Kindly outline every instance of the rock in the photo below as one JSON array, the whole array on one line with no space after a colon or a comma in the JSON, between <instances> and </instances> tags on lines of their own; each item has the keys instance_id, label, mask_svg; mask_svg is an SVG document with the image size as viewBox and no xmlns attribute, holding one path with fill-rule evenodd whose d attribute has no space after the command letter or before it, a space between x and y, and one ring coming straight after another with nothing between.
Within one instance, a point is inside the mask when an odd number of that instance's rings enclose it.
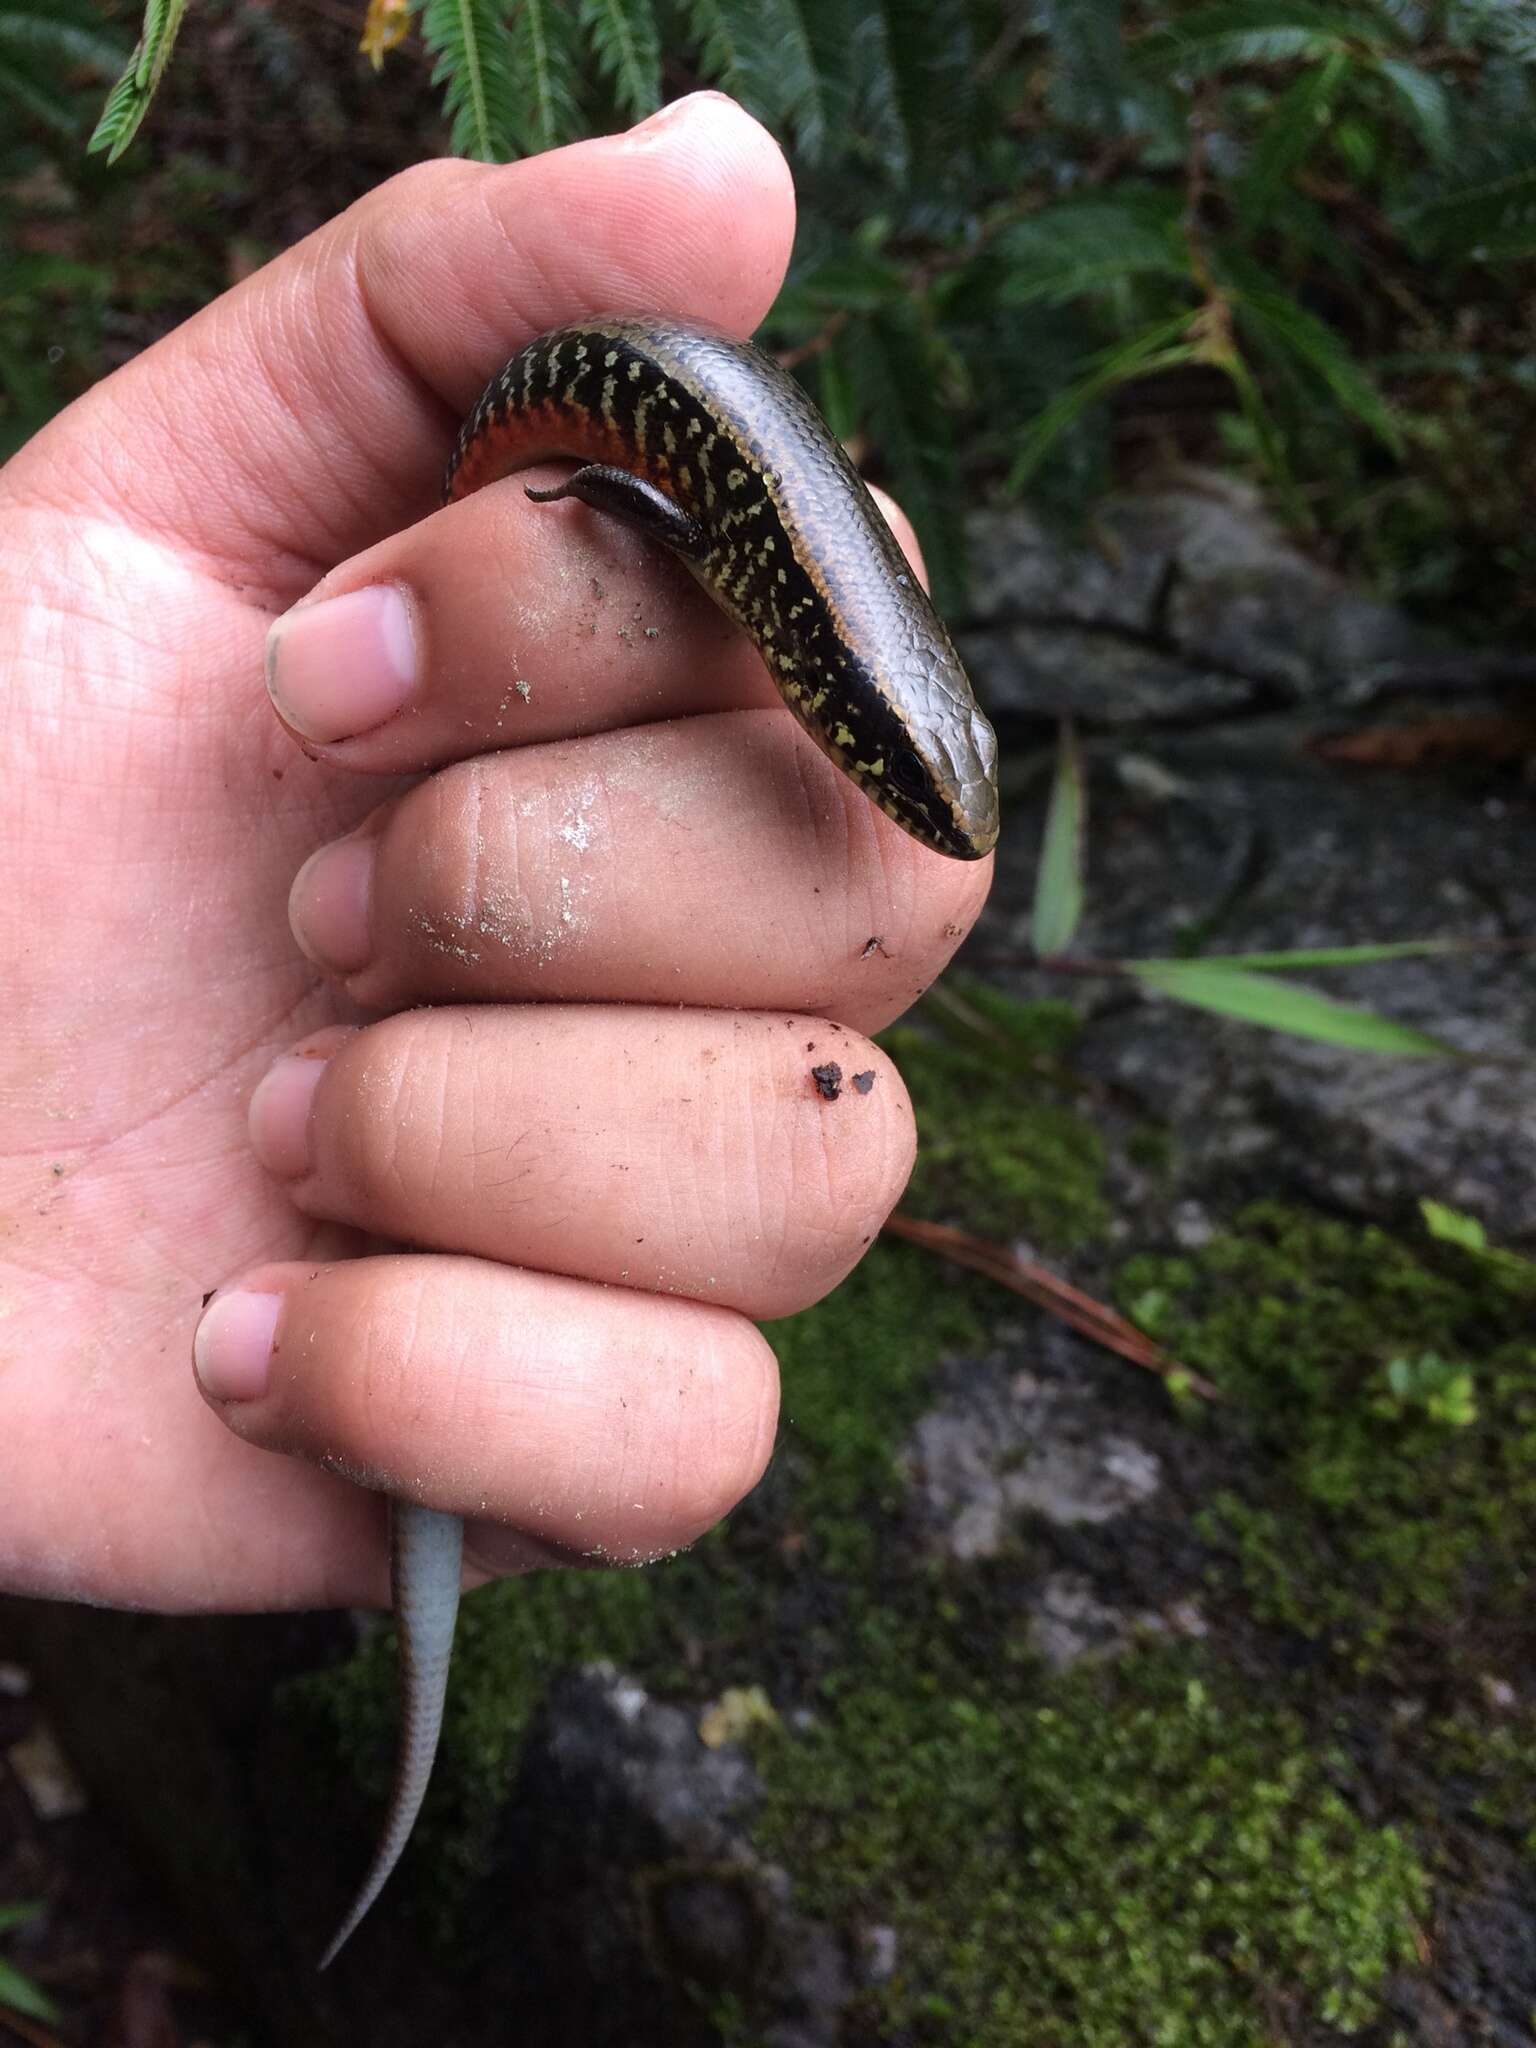
<instances>
[{"instance_id":1,"label":"rock","mask_svg":"<svg viewBox=\"0 0 1536 2048\"><path fill-rule=\"evenodd\" d=\"M1065 1670L1090 1653L1105 1654L1121 1647L1137 1626L1137 1617L1103 1603L1094 1594L1092 1581L1080 1573L1056 1572L1047 1577L1030 1598L1029 1644L1053 1670Z\"/></svg>"},{"instance_id":2,"label":"rock","mask_svg":"<svg viewBox=\"0 0 1536 2048\"><path fill-rule=\"evenodd\" d=\"M1365 597L1303 554L1268 515L1257 492L1231 478L1190 470L1178 483L1120 495L1105 502L1082 541L1055 536L1026 506L977 512L966 528L973 566L973 599L956 635L960 650L989 705L1007 715L1053 719L1065 713L1098 727L1202 722L1277 704L1348 703L1368 694L1373 678L1430 657L1434 640L1391 608Z\"/></svg>"},{"instance_id":3,"label":"rock","mask_svg":"<svg viewBox=\"0 0 1536 2048\"><path fill-rule=\"evenodd\" d=\"M729 1741L710 1748L698 1735L699 1712L659 1702L614 1666L598 1664L557 1681L530 1735L500 1867L528 1872L527 1902L519 1912L521 1952L547 1959L530 2011L550 2011L549 2029L530 2024L520 2038L531 2045L579 2038L586 2048L634 2048L636 2042L713 2040L700 2026L700 1992L749 2000L763 2019L762 2041L784 2048L835 2048L840 2012L852 1995L855 1977L836 1936L795 1909L785 1874L762 1861L751 1845L748 1825L761 1793L757 1774L746 1754Z\"/></svg>"},{"instance_id":4,"label":"rock","mask_svg":"<svg viewBox=\"0 0 1536 2048\"><path fill-rule=\"evenodd\" d=\"M1053 721L1066 715L1088 725L1106 727L1152 723L1183 723L1242 711L1259 701L1259 693L1251 682L1091 628L1048 622L1021 621L982 632L961 632L956 645L979 693L994 712Z\"/></svg>"},{"instance_id":5,"label":"rock","mask_svg":"<svg viewBox=\"0 0 1536 2048\"><path fill-rule=\"evenodd\" d=\"M1501 1240L1531 1243L1530 1162L1536 1143L1536 1105L1521 1066L1536 1039L1536 987L1528 957L1496 945L1536 927L1536 871L1529 857L1530 799L1440 779L1352 773L1320 764L1303 752L1309 726L1297 718L1268 718L1218 733L1169 734L1137 744L1134 777L1117 772L1118 753L1101 747L1092 757L1088 838L1088 910L1074 952L1111 961L1184 952L1262 951L1439 937L1493 942L1493 950L1337 971L1295 970L1296 979L1444 1038L1472 1060L1381 1059L1221 1018L1107 983L1091 1005L1082 1063L1170 1130L1174 1184L1158 1177L1142 1193L1161 1213L1161 1235L1188 1243L1194 1203L1226 1213L1243 1198L1285 1192L1363 1216L1399 1221L1427 1194L1477 1214ZM1024 909L1043 820L1043 790L1011 810L1000 899L1021 905L1006 941L1022 952L1027 941ZM1020 993L1040 993L1038 974L1016 984Z\"/></svg>"},{"instance_id":6,"label":"rock","mask_svg":"<svg viewBox=\"0 0 1536 2048\"><path fill-rule=\"evenodd\" d=\"M951 1372L947 1395L914 1426L902 1461L917 1493L918 1513L950 1557L967 1562L998 1555L1022 1518L1034 1514L1055 1525L1102 1524L1145 1504L1159 1491L1160 1467L1157 1457L1124 1431L1106 1429L1099 1411L1072 1387L1019 1369L1009 1373L978 1363Z\"/></svg>"}]
</instances>

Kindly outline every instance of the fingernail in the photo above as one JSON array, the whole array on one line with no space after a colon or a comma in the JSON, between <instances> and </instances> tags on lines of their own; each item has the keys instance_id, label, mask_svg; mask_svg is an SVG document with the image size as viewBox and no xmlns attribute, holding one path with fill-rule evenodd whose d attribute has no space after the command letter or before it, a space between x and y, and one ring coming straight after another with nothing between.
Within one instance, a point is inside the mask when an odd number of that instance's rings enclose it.
<instances>
[{"instance_id":1,"label":"fingernail","mask_svg":"<svg viewBox=\"0 0 1536 2048\"><path fill-rule=\"evenodd\" d=\"M195 1374L204 1393L214 1401L245 1401L260 1398L267 1390L275 1329L282 1304L281 1295L237 1290L218 1295L204 1312L194 1336L193 1355Z\"/></svg>"},{"instance_id":2,"label":"fingernail","mask_svg":"<svg viewBox=\"0 0 1536 2048\"><path fill-rule=\"evenodd\" d=\"M672 125L690 120L703 102L718 102L735 108L739 105L726 94L712 89L704 89L689 94L678 100L665 105L626 132L629 138L649 137Z\"/></svg>"},{"instance_id":3,"label":"fingernail","mask_svg":"<svg viewBox=\"0 0 1536 2048\"><path fill-rule=\"evenodd\" d=\"M296 607L273 625L267 639L266 682L274 707L289 726L312 741L327 743L369 732L399 711L412 694L416 679L416 658L410 613L402 592L394 585L377 585Z\"/></svg>"},{"instance_id":4,"label":"fingernail","mask_svg":"<svg viewBox=\"0 0 1536 2048\"><path fill-rule=\"evenodd\" d=\"M296 942L308 958L332 974L352 974L364 967L371 957L371 901L377 842L371 837L352 837L324 845L305 862L291 888L288 907L290 926Z\"/></svg>"},{"instance_id":5,"label":"fingernail","mask_svg":"<svg viewBox=\"0 0 1536 2048\"><path fill-rule=\"evenodd\" d=\"M295 1181L310 1170L309 1119L313 1097L327 1062L323 1054L290 1053L278 1059L255 1089L248 1110L248 1134L259 1163L276 1178Z\"/></svg>"}]
</instances>

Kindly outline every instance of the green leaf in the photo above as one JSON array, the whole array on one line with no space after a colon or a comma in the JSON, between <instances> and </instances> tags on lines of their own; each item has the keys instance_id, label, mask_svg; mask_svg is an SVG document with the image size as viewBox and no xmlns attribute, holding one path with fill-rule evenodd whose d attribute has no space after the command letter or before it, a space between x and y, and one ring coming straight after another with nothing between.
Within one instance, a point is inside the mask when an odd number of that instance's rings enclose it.
<instances>
[{"instance_id":1,"label":"green leaf","mask_svg":"<svg viewBox=\"0 0 1536 2048\"><path fill-rule=\"evenodd\" d=\"M79 117L74 104L47 81L0 58L0 106L7 100L24 109L47 128L60 135L75 136L79 126Z\"/></svg>"},{"instance_id":2,"label":"green leaf","mask_svg":"<svg viewBox=\"0 0 1536 2048\"><path fill-rule=\"evenodd\" d=\"M504 162L520 153L520 137L532 126L524 82L517 75L512 35L498 0L425 0L421 16L422 40L436 59L431 82L445 86L444 105L451 122L450 143L454 153L487 162Z\"/></svg>"},{"instance_id":3,"label":"green leaf","mask_svg":"<svg viewBox=\"0 0 1536 2048\"><path fill-rule=\"evenodd\" d=\"M41 1916L45 1909L42 1901L35 1900L0 1906L0 1933L8 1932L17 1927L28 1924Z\"/></svg>"},{"instance_id":4,"label":"green leaf","mask_svg":"<svg viewBox=\"0 0 1536 2048\"><path fill-rule=\"evenodd\" d=\"M1349 55L1335 48L1278 97L1255 146L1249 169L1236 194L1239 216L1250 229L1266 222L1278 191L1326 132L1332 105L1353 69Z\"/></svg>"},{"instance_id":5,"label":"green leaf","mask_svg":"<svg viewBox=\"0 0 1536 2048\"><path fill-rule=\"evenodd\" d=\"M1124 28L1120 0L1039 0L1039 15L1048 39L1054 69L1049 90L1052 107L1064 122L1106 134L1118 133L1122 127L1121 106L1126 90L1124 71Z\"/></svg>"},{"instance_id":6,"label":"green leaf","mask_svg":"<svg viewBox=\"0 0 1536 2048\"><path fill-rule=\"evenodd\" d=\"M1175 195L1149 194L1112 199L1096 196L1059 202L1003 231L996 239L993 253L1005 270L998 291L999 304L1014 306L1036 303L1056 305L1135 276L1160 275L1191 282L1189 252L1180 229L1180 204Z\"/></svg>"},{"instance_id":7,"label":"green leaf","mask_svg":"<svg viewBox=\"0 0 1536 2048\"><path fill-rule=\"evenodd\" d=\"M955 181L974 147L974 52L968 11L962 6L934 7L929 0L859 0L849 16L844 55L852 95L851 118L861 141L877 158L891 183L903 185L921 169L926 189Z\"/></svg>"},{"instance_id":8,"label":"green leaf","mask_svg":"<svg viewBox=\"0 0 1536 2048\"><path fill-rule=\"evenodd\" d=\"M793 128L805 158L814 164L822 155L827 143L828 111L827 81L809 35L802 0L759 0L758 10L763 35L772 51L778 78L781 119Z\"/></svg>"},{"instance_id":9,"label":"green leaf","mask_svg":"<svg viewBox=\"0 0 1536 2048\"><path fill-rule=\"evenodd\" d=\"M823 349L816 359L816 392L820 410L835 438L846 443L857 432L859 421L859 403L848 368L845 355L834 343Z\"/></svg>"},{"instance_id":10,"label":"green leaf","mask_svg":"<svg viewBox=\"0 0 1536 2048\"><path fill-rule=\"evenodd\" d=\"M1308 4L1308 0L1230 0L1230 4L1206 7L1154 29L1136 46L1137 67L1194 80L1228 69L1322 56L1351 41L1373 45L1388 40L1388 30L1380 15Z\"/></svg>"},{"instance_id":11,"label":"green leaf","mask_svg":"<svg viewBox=\"0 0 1536 2048\"><path fill-rule=\"evenodd\" d=\"M1350 354L1346 344L1333 329L1279 291L1255 285L1241 285L1230 293L1236 316L1272 354L1297 362L1324 384L1342 408L1375 434L1394 454L1402 455L1402 432L1375 383Z\"/></svg>"},{"instance_id":12,"label":"green leaf","mask_svg":"<svg viewBox=\"0 0 1536 2048\"><path fill-rule=\"evenodd\" d=\"M701 74L770 125L781 124L788 112L783 89L783 69L774 40L766 31L762 0L686 0L687 18L700 46L699 57Z\"/></svg>"},{"instance_id":13,"label":"green leaf","mask_svg":"<svg viewBox=\"0 0 1536 2048\"><path fill-rule=\"evenodd\" d=\"M785 288L774 307L775 320L823 321L829 314L877 312L907 299L911 293L906 275L900 268L876 254L848 242Z\"/></svg>"},{"instance_id":14,"label":"green leaf","mask_svg":"<svg viewBox=\"0 0 1536 2048\"><path fill-rule=\"evenodd\" d=\"M1446 162L1454 154L1455 144L1450 97L1437 78L1410 62L1388 58L1376 58L1373 68L1397 96L1403 113L1429 156L1438 163Z\"/></svg>"},{"instance_id":15,"label":"green leaf","mask_svg":"<svg viewBox=\"0 0 1536 2048\"><path fill-rule=\"evenodd\" d=\"M1410 958L1440 956L1473 950L1465 940L1443 939L1364 944L1347 946L1200 956L1202 960L1229 967L1257 970L1300 967L1354 966Z\"/></svg>"},{"instance_id":16,"label":"green leaf","mask_svg":"<svg viewBox=\"0 0 1536 2048\"><path fill-rule=\"evenodd\" d=\"M139 41L123 73L110 92L87 146L88 153L106 152L109 165L116 163L127 149L149 109L171 55L186 8L186 0L147 0Z\"/></svg>"},{"instance_id":17,"label":"green leaf","mask_svg":"<svg viewBox=\"0 0 1536 2048\"><path fill-rule=\"evenodd\" d=\"M885 465L887 480L917 529L941 611L957 600L963 585L963 543L957 498L955 447L948 418L935 399L944 382L946 363L942 348L914 303L903 301L849 320L832 342L858 410L858 421L870 434Z\"/></svg>"},{"instance_id":18,"label":"green leaf","mask_svg":"<svg viewBox=\"0 0 1536 2048\"><path fill-rule=\"evenodd\" d=\"M1455 1056L1456 1049L1429 1035L1364 1009L1341 1004L1300 984L1208 961L1142 960L1125 963L1129 972L1146 988L1198 1008L1288 1034L1378 1055L1405 1057Z\"/></svg>"},{"instance_id":19,"label":"green leaf","mask_svg":"<svg viewBox=\"0 0 1536 2048\"><path fill-rule=\"evenodd\" d=\"M1196 317L1194 312L1183 312L1091 358L1088 371L1042 410L1022 437L1004 488L1010 494L1022 490L1056 439L1102 396L1119 385L1197 360L1199 345L1187 338Z\"/></svg>"},{"instance_id":20,"label":"green leaf","mask_svg":"<svg viewBox=\"0 0 1536 2048\"><path fill-rule=\"evenodd\" d=\"M0 2009L8 2008L26 2017L50 2024L57 2022L62 2017L52 2000L17 1969L0 1958Z\"/></svg>"},{"instance_id":21,"label":"green leaf","mask_svg":"<svg viewBox=\"0 0 1536 2048\"><path fill-rule=\"evenodd\" d=\"M1444 1204L1425 1197L1418 1204L1426 1227L1432 1237L1478 1253L1487 1250L1486 1230L1478 1220Z\"/></svg>"},{"instance_id":22,"label":"green leaf","mask_svg":"<svg viewBox=\"0 0 1536 2048\"><path fill-rule=\"evenodd\" d=\"M0 334L0 389L14 409L15 422L7 421L7 430L13 424L22 430L22 438L26 438L47 420L55 408L48 371L41 360L15 348Z\"/></svg>"},{"instance_id":23,"label":"green leaf","mask_svg":"<svg viewBox=\"0 0 1536 2048\"><path fill-rule=\"evenodd\" d=\"M522 102L516 124L518 142L523 154L535 154L573 140L581 128L577 96L577 46L573 19L562 0L517 0L510 21L512 73L521 84Z\"/></svg>"},{"instance_id":24,"label":"green leaf","mask_svg":"<svg viewBox=\"0 0 1536 2048\"><path fill-rule=\"evenodd\" d=\"M66 65L83 65L102 73L117 72L127 59L126 47L115 39L95 32L87 26L33 11L27 6L0 9L0 43L19 53L40 58L59 69Z\"/></svg>"},{"instance_id":25,"label":"green leaf","mask_svg":"<svg viewBox=\"0 0 1536 2048\"><path fill-rule=\"evenodd\" d=\"M1070 721L1061 721L1056 764L1037 873L1031 925L1032 946L1038 958L1050 958L1065 952L1080 925L1084 902L1084 855L1086 816L1086 793L1081 761Z\"/></svg>"},{"instance_id":26,"label":"green leaf","mask_svg":"<svg viewBox=\"0 0 1536 2048\"><path fill-rule=\"evenodd\" d=\"M611 79L618 107L634 118L642 118L660 105L660 47L651 0L580 0L579 15L601 70Z\"/></svg>"},{"instance_id":27,"label":"green leaf","mask_svg":"<svg viewBox=\"0 0 1536 2048\"><path fill-rule=\"evenodd\" d=\"M1506 152L1513 160L1509 168L1448 190L1441 189L1422 201L1398 207L1391 216L1394 224L1422 250L1440 250L1462 260L1503 261L1536 254L1536 138L1522 137Z\"/></svg>"}]
</instances>

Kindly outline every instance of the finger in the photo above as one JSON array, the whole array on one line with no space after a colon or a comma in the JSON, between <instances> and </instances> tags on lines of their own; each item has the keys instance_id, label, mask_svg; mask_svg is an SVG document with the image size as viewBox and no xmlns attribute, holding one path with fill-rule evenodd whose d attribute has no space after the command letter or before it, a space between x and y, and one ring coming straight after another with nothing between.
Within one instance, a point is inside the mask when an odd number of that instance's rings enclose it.
<instances>
[{"instance_id":1,"label":"finger","mask_svg":"<svg viewBox=\"0 0 1536 2048\"><path fill-rule=\"evenodd\" d=\"M56 501L61 473L78 500L123 511L253 592L288 604L325 568L432 507L458 420L502 361L534 333L583 314L650 310L703 318L738 334L750 331L773 301L793 235L789 173L768 133L724 97L707 93L676 104L637 129L500 168L443 160L401 173L97 387L55 432L45 430L15 461L6 482L23 494L32 482Z\"/></svg>"},{"instance_id":2,"label":"finger","mask_svg":"<svg viewBox=\"0 0 1536 2048\"><path fill-rule=\"evenodd\" d=\"M489 1570L516 1569L560 1555L631 1563L655 1558L694 1540L756 1483L771 1452L778 1403L773 1354L748 1321L721 1309L507 1269L468 1257L392 1256L328 1265L267 1265L217 1295L198 1325L193 1357L202 1391L238 1436L265 1449L299 1454L374 1489L473 1518L476 1556Z\"/></svg>"},{"instance_id":3,"label":"finger","mask_svg":"<svg viewBox=\"0 0 1536 2048\"><path fill-rule=\"evenodd\" d=\"M906 1184L916 1144L912 1110L894 1066L868 1041L819 1019L602 1007L412 1011L350 1036L327 1032L278 1063L253 1096L250 1133L259 1157L304 1212L399 1240L632 1288L719 1302L759 1318L789 1314L824 1295L858 1260Z\"/></svg>"},{"instance_id":4,"label":"finger","mask_svg":"<svg viewBox=\"0 0 1536 2048\"><path fill-rule=\"evenodd\" d=\"M781 701L754 646L665 550L583 507L534 504L517 488L485 490L387 539L334 571L271 630L267 674L275 709L294 734L338 765L371 773L426 768L481 752L738 705ZM922 567L910 524L888 499L881 507L918 574Z\"/></svg>"},{"instance_id":5,"label":"finger","mask_svg":"<svg viewBox=\"0 0 1536 2048\"><path fill-rule=\"evenodd\" d=\"M375 812L363 830L314 854L294 882L289 913L299 945L370 1009L467 999L647 1002L824 1013L869 1031L899 1015L937 977L981 911L992 863L948 861L917 845L818 753L784 712L742 710L460 762Z\"/></svg>"}]
</instances>

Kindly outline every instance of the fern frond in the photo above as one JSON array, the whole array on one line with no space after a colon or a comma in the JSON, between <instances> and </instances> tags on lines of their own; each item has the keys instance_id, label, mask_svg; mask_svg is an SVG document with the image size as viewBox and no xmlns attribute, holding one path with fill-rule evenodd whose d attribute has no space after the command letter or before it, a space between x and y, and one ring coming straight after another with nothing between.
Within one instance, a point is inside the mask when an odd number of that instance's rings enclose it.
<instances>
[{"instance_id":1,"label":"fern frond","mask_svg":"<svg viewBox=\"0 0 1536 2048\"><path fill-rule=\"evenodd\" d=\"M34 56L53 66L82 65L98 72L115 73L122 67L128 54L124 45L114 39L98 33L85 23L60 18L57 13L44 14L28 6L0 7L0 45L22 57Z\"/></svg>"},{"instance_id":2,"label":"fern frond","mask_svg":"<svg viewBox=\"0 0 1536 2048\"><path fill-rule=\"evenodd\" d=\"M920 171L927 186L952 177L969 156L974 136L974 51L969 17L964 7L933 7L930 0L863 0L849 39L849 67L858 124L877 152L890 179L899 185Z\"/></svg>"},{"instance_id":3,"label":"fern frond","mask_svg":"<svg viewBox=\"0 0 1536 2048\"><path fill-rule=\"evenodd\" d=\"M87 146L88 153L106 152L109 165L116 163L130 144L149 109L171 54L185 12L186 0L147 0L140 39L125 69L111 91Z\"/></svg>"},{"instance_id":4,"label":"fern frond","mask_svg":"<svg viewBox=\"0 0 1536 2048\"><path fill-rule=\"evenodd\" d=\"M837 125L834 104L847 98L842 75L847 65L853 24L843 18L842 0L808 0L808 12L803 0L683 0L686 20L697 43L701 75L739 100L782 137L793 136L807 165L820 159L829 130Z\"/></svg>"},{"instance_id":5,"label":"fern frond","mask_svg":"<svg viewBox=\"0 0 1536 2048\"><path fill-rule=\"evenodd\" d=\"M444 104L451 121L450 146L455 153L488 162L503 162L516 155L528 110L524 89L515 71L512 37L498 0L425 0L421 16L423 42L436 59L431 82L445 86Z\"/></svg>"},{"instance_id":6,"label":"fern frond","mask_svg":"<svg viewBox=\"0 0 1536 2048\"><path fill-rule=\"evenodd\" d=\"M1342 410L1374 434L1394 455L1403 453L1400 427L1368 371L1354 358L1340 334L1297 303L1250 262L1241 266L1241 281L1229 296L1237 319L1272 357L1299 367L1327 390Z\"/></svg>"},{"instance_id":7,"label":"fern frond","mask_svg":"<svg viewBox=\"0 0 1536 2048\"><path fill-rule=\"evenodd\" d=\"M781 62L776 45L765 30L761 0L686 0L686 18L699 46L699 62L701 74L770 125L779 125L786 113Z\"/></svg>"},{"instance_id":8,"label":"fern frond","mask_svg":"<svg viewBox=\"0 0 1536 2048\"><path fill-rule=\"evenodd\" d=\"M913 165L914 145L909 106L905 102L895 60L892 34L884 0L872 0L859 10L848 46L849 69L857 106L859 129L879 158L884 175L896 186L905 182Z\"/></svg>"},{"instance_id":9,"label":"fern frond","mask_svg":"<svg viewBox=\"0 0 1536 2048\"><path fill-rule=\"evenodd\" d=\"M1067 123L1105 134L1117 133L1121 126L1121 106L1125 91L1124 42L1121 0L1041 0L1039 11L1053 60L1050 101L1057 114Z\"/></svg>"},{"instance_id":10,"label":"fern frond","mask_svg":"<svg viewBox=\"0 0 1536 2048\"><path fill-rule=\"evenodd\" d=\"M1043 408L1021 439L1004 489L1010 494L1023 490L1054 442L1106 394L1118 386L1197 361L1200 346L1192 336L1198 314L1187 310L1109 348L1090 361L1085 373Z\"/></svg>"},{"instance_id":11,"label":"fern frond","mask_svg":"<svg viewBox=\"0 0 1536 2048\"><path fill-rule=\"evenodd\" d=\"M1524 64L1536 63L1536 12L1523 0L1451 0L1446 9L1446 28L1450 40L1465 47L1484 47L1514 58Z\"/></svg>"},{"instance_id":12,"label":"fern frond","mask_svg":"<svg viewBox=\"0 0 1536 2048\"><path fill-rule=\"evenodd\" d=\"M1248 171L1237 192L1238 211L1245 225L1256 228L1266 222L1279 189L1326 133L1332 108L1355 66L1346 51L1335 48L1318 64L1310 67L1278 97L1255 145Z\"/></svg>"},{"instance_id":13,"label":"fern frond","mask_svg":"<svg viewBox=\"0 0 1536 2048\"><path fill-rule=\"evenodd\" d=\"M760 11L764 35L776 52L781 79L781 104L786 122L793 129L806 160L813 163L821 157L826 146L828 126L828 81L808 28L805 0L761 0Z\"/></svg>"},{"instance_id":14,"label":"fern frond","mask_svg":"<svg viewBox=\"0 0 1536 2048\"><path fill-rule=\"evenodd\" d=\"M1001 272L997 289L1000 303L1014 307L1030 304L1059 305L1136 276L1156 275L1190 281L1188 249L1180 230L1180 199L1174 194L1127 192L1118 199L1095 197L1063 201L1002 231L993 247Z\"/></svg>"},{"instance_id":15,"label":"fern frond","mask_svg":"<svg viewBox=\"0 0 1536 2048\"><path fill-rule=\"evenodd\" d=\"M925 553L930 579L941 606L954 604L963 586L963 548L954 444L949 422L935 400L946 379L941 347L909 303L850 321L834 343L860 423L868 429L882 457L890 486L914 524Z\"/></svg>"},{"instance_id":16,"label":"fern frond","mask_svg":"<svg viewBox=\"0 0 1536 2048\"><path fill-rule=\"evenodd\" d=\"M68 136L77 134L79 124L77 111L68 98L54 90L48 83L19 66L0 59L0 106L8 101L24 110L55 133Z\"/></svg>"},{"instance_id":17,"label":"fern frond","mask_svg":"<svg viewBox=\"0 0 1536 2048\"><path fill-rule=\"evenodd\" d=\"M1373 10L1323 6L1311 0L1224 0L1224 4L1207 7L1155 28L1141 40L1136 52L1138 67L1195 80L1231 68L1321 57L1349 43L1375 49L1396 40L1386 19Z\"/></svg>"},{"instance_id":18,"label":"fern frond","mask_svg":"<svg viewBox=\"0 0 1536 2048\"><path fill-rule=\"evenodd\" d=\"M1536 251L1536 134L1518 127L1475 154L1461 183L1447 190L1442 179L1421 199L1400 205L1392 215L1395 224L1419 250L1488 262L1515 260Z\"/></svg>"},{"instance_id":19,"label":"fern frond","mask_svg":"<svg viewBox=\"0 0 1536 2048\"><path fill-rule=\"evenodd\" d=\"M1443 162L1453 155L1455 141L1451 101L1445 87L1430 73L1411 63L1399 59L1379 58L1374 65L1375 71L1396 96L1401 111L1432 161Z\"/></svg>"},{"instance_id":20,"label":"fern frond","mask_svg":"<svg viewBox=\"0 0 1536 2048\"><path fill-rule=\"evenodd\" d=\"M599 68L612 82L615 99L622 110L638 119L654 111L660 102L660 44L652 0L580 0L579 16Z\"/></svg>"},{"instance_id":21,"label":"fern frond","mask_svg":"<svg viewBox=\"0 0 1536 2048\"><path fill-rule=\"evenodd\" d=\"M523 153L535 154L575 139L581 124L577 97L578 49L573 19L563 0L517 0L510 21L512 70L521 90L521 111L516 133Z\"/></svg>"}]
</instances>

